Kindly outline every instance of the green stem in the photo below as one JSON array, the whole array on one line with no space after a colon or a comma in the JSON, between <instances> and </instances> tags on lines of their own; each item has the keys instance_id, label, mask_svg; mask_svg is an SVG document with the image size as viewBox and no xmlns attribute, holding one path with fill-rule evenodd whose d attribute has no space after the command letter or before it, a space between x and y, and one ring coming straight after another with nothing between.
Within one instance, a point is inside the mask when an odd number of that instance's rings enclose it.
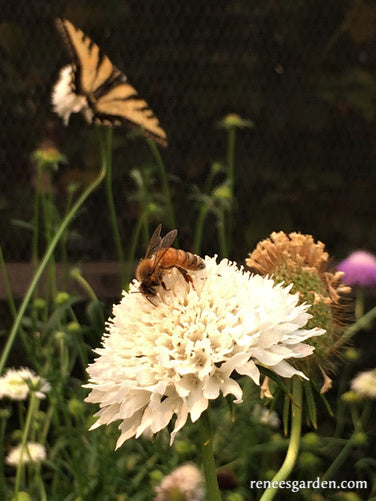
<instances>
[{"instance_id":1,"label":"green stem","mask_svg":"<svg viewBox=\"0 0 376 501\"><path fill-rule=\"evenodd\" d=\"M98 176L93 182L81 195L61 223L59 227L35 273L22 302L17 315L15 319L6 344L3 350L0 360L0 375L2 373L19 328L24 314L29 303L32 295L44 271L49 260L62 236L78 211L83 204L90 195L101 183L105 177L106 171L107 158L102 155L102 166Z\"/></svg>"},{"instance_id":2,"label":"green stem","mask_svg":"<svg viewBox=\"0 0 376 501\"><path fill-rule=\"evenodd\" d=\"M236 129L235 127L231 127L228 132L227 158L227 169L228 167L227 175L229 182L232 196L233 195L234 185L234 180L235 160L234 162L235 156L235 147Z\"/></svg>"},{"instance_id":3,"label":"green stem","mask_svg":"<svg viewBox=\"0 0 376 501\"><path fill-rule=\"evenodd\" d=\"M61 241L61 251L62 273L62 290L66 290L67 286L68 268L68 254L67 250L68 236L68 230L66 230L62 236ZM73 191L68 189L68 195L65 212L65 216L68 213L72 205L73 195Z\"/></svg>"},{"instance_id":4,"label":"green stem","mask_svg":"<svg viewBox=\"0 0 376 501\"><path fill-rule=\"evenodd\" d=\"M227 178L228 178L231 196L231 205L228 216L227 235L227 251L231 253L231 246L233 231L233 205L234 195L235 173L235 148L236 128L231 126L228 131L227 161ZM226 256L229 257L229 255Z\"/></svg>"},{"instance_id":5,"label":"green stem","mask_svg":"<svg viewBox=\"0 0 376 501\"><path fill-rule=\"evenodd\" d=\"M32 256L33 270L36 270L38 265L38 251L39 229L39 214L40 198L42 178L42 171L41 167L37 164L37 181L35 194L34 205L34 218L32 244ZM36 291L37 296L39 291Z\"/></svg>"},{"instance_id":6,"label":"green stem","mask_svg":"<svg viewBox=\"0 0 376 501\"><path fill-rule=\"evenodd\" d=\"M42 207L44 219L44 226L46 242L46 248L48 248L52 240L53 228L53 220L52 207L53 205L51 191L52 190L51 183L51 172L45 169L45 174L47 178L45 192L41 194ZM52 253L47 266L47 279L46 288L47 302L56 296L56 285L55 281L56 277L54 253Z\"/></svg>"},{"instance_id":7,"label":"green stem","mask_svg":"<svg viewBox=\"0 0 376 501\"><path fill-rule=\"evenodd\" d=\"M1 246L0 247L0 265L3 277L6 293L8 300L10 310L13 317L14 319L16 315L16 308L11 288L9 278L7 271L3 254Z\"/></svg>"},{"instance_id":8,"label":"green stem","mask_svg":"<svg viewBox=\"0 0 376 501\"><path fill-rule=\"evenodd\" d=\"M94 291L88 282L82 275L79 269L77 268L71 270L70 276L86 291L90 299L95 302L99 302L99 301Z\"/></svg>"},{"instance_id":9,"label":"green stem","mask_svg":"<svg viewBox=\"0 0 376 501\"><path fill-rule=\"evenodd\" d=\"M364 288L362 287L358 287L356 291L355 310L355 319L358 320L364 315L364 305L365 297Z\"/></svg>"},{"instance_id":10,"label":"green stem","mask_svg":"<svg viewBox=\"0 0 376 501\"><path fill-rule=\"evenodd\" d=\"M172 228L176 228L174 212L168 181L164 164L157 146L151 139L147 139L148 144L150 148L157 163L159 169L160 177L162 185L163 192L166 200L169 220L169 223Z\"/></svg>"},{"instance_id":11,"label":"green stem","mask_svg":"<svg viewBox=\"0 0 376 501\"><path fill-rule=\"evenodd\" d=\"M371 324L376 317L376 306L369 311L361 317L354 323L347 328L339 339L333 346L333 351L338 346L342 345L345 340L349 340L353 336L360 330L370 328Z\"/></svg>"},{"instance_id":12,"label":"green stem","mask_svg":"<svg viewBox=\"0 0 376 501\"><path fill-rule=\"evenodd\" d=\"M199 420L200 426L200 430L201 450L207 490L207 497L208 501L220 501L221 499L217 478L213 450L213 436L208 409L207 411L203 412Z\"/></svg>"},{"instance_id":13,"label":"green stem","mask_svg":"<svg viewBox=\"0 0 376 501\"><path fill-rule=\"evenodd\" d=\"M201 252L202 239L204 223L207 215L208 214L208 210L207 206L203 203L201 206L197 222L195 231L194 244L194 251L196 254L200 254Z\"/></svg>"},{"instance_id":14,"label":"green stem","mask_svg":"<svg viewBox=\"0 0 376 501\"><path fill-rule=\"evenodd\" d=\"M194 252L199 255L201 252L203 229L206 218L209 212L209 208L207 203L204 200L201 205L197 222L195 230L194 243ZM205 184L204 195L209 196L213 180L216 174L220 171L212 166Z\"/></svg>"},{"instance_id":15,"label":"green stem","mask_svg":"<svg viewBox=\"0 0 376 501\"><path fill-rule=\"evenodd\" d=\"M302 381L296 376L294 376L292 382L292 393L295 404L291 403L291 410L292 414L291 419L291 430L289 446L286 455L285 459L280 469L274 477L270 484L270 487L265 491L259 501L271 501L277 493L279 487L272 487L277 482L285 481L291 473L295 464L298 455L301 435L302 411Z\"/></svg>"},{"instance_id":16,"label":"green stem","mask_svg":"<svg viewBox=\"0 0 376 501\"><path fill-rule=\"evenodd\" d=\"M5 441L5 435L7 422L7 418L4 410L3 413L0 417L0 499L6 499L6 485L5 480L4 463L5 445L4 447ZM9 414L10 416L10 411Z\"/></svg>"},{"instance_id":17,"label":"green stem","mask_svg":"<svg viewBox=\"0 0 376 501\"><path fill-rule=\"evenodd\" d=\"M110 214L110 218L112 226L115 245L119 262L120 271L121 285L124 289L125 285L125 269L124 271L125 264L124 255L117 218L112 186L113 186L112 171L112 150L111 146L112 140L112 128L107 128L107 145L105 153L107 157L107 169L105 181L106 193L108 206Z\"/></svg>"},{"instance_id":18,"label":"green stem","mask_svg":"<svg viewBox=\"0 0 376 501\"><path fill-rule=\"evenodd\" d=\"M143 213L141 217L138 219L137 224L133 233L133 236L131 241L131 245L129 253L129 264L128 271L126 279L127 288L131 281L132 272L131 267L135 259L136 250L140 237L141 229L145 227L145 221L147 225L147 220L146 213Z\"/></svg>"},{"instance_id":19,"label":"green stem","mask_svg":"<svg viewBox=\"0 0 376 501\"><path fill-rule=\"evenodd\" d=\"M221 207L218 220L218 233L221 258L229 257L227 243L226 236L225 219L225 215L223 210Z\"/></svg>"},{"instance_id":20,"label":"green stem","mask_svg":"<svg viewBox=\"0 0 376 501\"><path fill-rule=\"evenodd\" d=\"M0 245L0 265L2 273L10 310L14 321L15 317L16 319L17 312L14 300L12 293L9 279L2 250ZM38 365L34 353L29 344L26 333L21 326L19 331L21 339L28 357L33 363L36 367Z\"/></svg>"},{"instance_id":21,"label":"green stem","mask_svg":"<svg viewBox=\"0 0 376 501\"><path fill-rule=\"evenodd\" d=\"M21 476L23 470L24 458L24 454L26 447L28 437L31 426L32 419L39 406L39 400L36 395L34 391L31 394L30 402L27 416L23 432L21 445L20 458L18 463L15 482L14 499L17 499L20 486Z\"/></svg>"},{"instance_id":22,"label":"green stem","mask_svg":"<svg viewBox=\"0 0 376 501\"><path fill-rule=\"evenodd\" d=\"M356 436L358 432L362 429L362 421L365 420L366 422L370 414L371 406L366 406L361 417L357 421L355 425L354 430L350 438L346 441L345 445L341 451L336 455L335 459L321 479L322 481L326 481L331 479L341 467L349 455L355 444L356 440Z\"/></svg>"}]
</instances>

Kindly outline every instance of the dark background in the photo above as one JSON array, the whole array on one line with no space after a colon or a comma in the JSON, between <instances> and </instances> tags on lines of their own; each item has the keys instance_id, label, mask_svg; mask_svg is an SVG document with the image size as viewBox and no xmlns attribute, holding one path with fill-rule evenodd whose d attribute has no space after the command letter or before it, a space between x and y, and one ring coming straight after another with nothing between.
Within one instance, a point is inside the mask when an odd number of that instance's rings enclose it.
<instances>
[{"instance_id":1,"label":"dark background","mask_svg":"<svg viewBox=\"0 0 376 501\"><path fill-rule=\"evenodd\" d=\"M95 175L99 166L99 154L95 133L80 116L72 116L68 129L51 110L50 93L61 67L71 61L53 24L56 16L66 17L93 39L128 78L153 109L169 136L169 147L161 152L170 178L181 241L186 249L191 249L198 208L191 196L195 185L202 189L212 163L226 157L227 133L216 125L227 113L235 113L254 122L256 128L238 130L236 143L235 228L233 258L241 259L272 231L301 231L323 241L332 255L339 260L356 247L376 251L376 228L375 180L376 94L375 64L376 3L369 1L285 0L247 1L191 1L157 0L55 1L19 0L12 2L1 0L0 5L0 238L6 261L29 261L31 232L14 223L14 219L31 222L33 202L33 171L32 153L45 139L54 140L69 162L55 174L56 199L63 211L66 186L74 180L85 183ZM124 246L128 244L140 212L139 204L134 199L135 185L130 173L131 168L146 169L154 162L149 149L142 138L126 140L126 130L118 130L114 139L114 177L115 197ZM70 252L72 259L97 260L116 260L103 189L93 195L73 224ZM216 219L210 216L205 227L203 253L218 253ZM163 215L149 223L167 222ZM160 191L156 175L153 190Z\"/></svg>"}]
</instances>

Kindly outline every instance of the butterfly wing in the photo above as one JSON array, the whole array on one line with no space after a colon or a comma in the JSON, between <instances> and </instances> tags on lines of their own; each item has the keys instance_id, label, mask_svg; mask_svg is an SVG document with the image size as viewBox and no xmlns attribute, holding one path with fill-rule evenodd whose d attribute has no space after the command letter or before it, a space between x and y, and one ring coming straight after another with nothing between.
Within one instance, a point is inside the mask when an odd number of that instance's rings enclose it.
<instances>
[{"instance_id":1,"label":"butterfly wing","mask_svg":"<svg viewBox=\"0 0 376 501\"><path fill-rule=\"evenodd\" d=\"M145 100L140 97L135 89L129 84L125 82L118 82L97 100L95 105L96 109L94 120L100 122L108 120L115 120L115 125L120 125L123 123L133 128L141 129L143 133L163 146L167 146L167 136L165 132L161 127L159 121Z\"/></svg>"},{"instance_id":2,"label":"butterfly wing","mask_svg":"<svg viewBox=\"0 0 376 501\"><path fill-rule=\"evenodd\" d=\"M108 81L120 76L121 72L115 68L107 56L102 53L97 45L79 29L75 28L71 21L65 20L57 19L56 23L61 34L69 50L75 64L75 78L74 82L75 90L78 94L89 96L94 96L94 92Z\"/></svg>"},{"instance_id":3,"label":"butterfly wing","mask_svg":"<svg viewBox=\"0 0 376 501\"><path fill-rule=\"evenodd\" d=\"M74 62L73 86L76 93L87 97L88 105L92 109L94 123L113 126L125 124L130 127L140 129L145 134L163 146L167 146L167 136L153 112L145 100L140 97L135 89L128 83L125 75L113 65L110 60L99 48L82 30L78 29L68 20L57 19L57 26L70 52Z\"/></svg>"}]
</instances>

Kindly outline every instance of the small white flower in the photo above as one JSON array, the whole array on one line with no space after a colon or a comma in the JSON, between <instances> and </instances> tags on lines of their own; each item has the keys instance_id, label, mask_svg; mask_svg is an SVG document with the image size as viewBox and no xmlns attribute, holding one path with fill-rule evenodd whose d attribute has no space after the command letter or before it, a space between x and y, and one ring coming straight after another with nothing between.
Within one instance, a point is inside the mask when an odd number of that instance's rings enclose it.
<instances>
[{"instance_id":1,"label":"small white flower","mask_svg":"<svg viewBox=\"0 0 376 501\"><path fill-rule=\"evenodd\" d=\"M373 370L361 372L351 381L351 389L361 395L361 396L376 399L376 369Z\"/></svg>"},{"instance_id":2,"label":"small white flower","mask_svg":"<svg viewBox=\"0 0 376 501\"><path fill-rule=\"evenodd\" d=\"M26 368L22 368L18 369L9 369L5 372L4 376L0 377L0 398L9 398L13 400L25 400L33 389L37 397L41 399L45 398L46 394L50 389L50 384L30 369Z\"/></svg>"},{"instance_id":3,"label":"small white flower","mask_svg":"<svg viewBox=\"0 0 376 501\"><path fill-rule=\"evenodd\" d=\"M156 433L167 426L175 413L177 417L171 439L183 427L189 414L194 423L206 409L211 399L216 399L221 393L225 396L231 394L235 397L235 403L242 402L242 390L237 381L231 377L234 371L250 377L259 385L260 373L256 363L267 366L283 377L290 377L296 374L305 377L303 373L288 363L285 359L307 357L315 349L301 341L325 333L322 329L301 329L311 317L307 312L308 305L298 305L298 294L290 295L291 286L275 285L273 280L256 275L252 276L224 258L218 265L216 259L207 257L205 269L192 272L194 287L187 284L178 270L174 269L164 277L167 291L160 287L152 303L139 292L139 284L136 280L131 284L129 293L124 291L122 301L113 307L113 318L109 320L102 342L103 347L95 351L99 356L88 369L90 378L87 387L92 390L85 401L100 404L99 418L92 428L119 420L121 435L117 443L117 448L134 435L137 439L146 429Z\"/></svg>"},{"instance_id":4,"label":"small white flower","mask_svg":"<svg viewBox=\"0 0 376 501\"><path fill-rule=\"evenodd\" d=\"M29 462L38 463L44 461L46 458L46 451L44 446L35 442L27 442L24 449L22 453L22 464L31 463ZM21 457L21 453L22 447L20 443L19 445L13 448L6 457L6 463L11 466L17 467L20 461Z\"/></svg>"},{"instance_id":5,"label":"small white flower","mask_svg":"<svg viewBox=\"0 0 376 501\"><path fill-rule=\"evenodd\" d=\"M259 405L261 404L256 404L252 412L252 416L255 420L260 422L271 427L272 428L277 429L280 425L280 420L277 413L274 411L272 411L266 407Z\"/></svg>"},{"instance_id":6,"label":"small white flower","mask_svg":"<svg viewBox=\"0 0 376 501\"><path fill-rule=\"evenodd\" d=\"M54 111L63 118L64 124L67 125L69 120L70 114L73 113L83 112L86 119L90 124L92 120L93 114L88 105L87 99L84 95L80 95L74 92L72 83L74 76L72 65L68 65L63 68L60 73L59 79L55 85L52 92L52 102Z\"/></svg>"},{"instance_id":7,"label":"small white flower","mask_svg":"<svg viewBox=\"0 0 376 501\"><path fill-rule=\"evenodd\" d=\"M203 479L200 471L194 464L186 464L176 469L170 474L163 479L160 486L156 488L156 496L153 501L170 501L174 499L184 501L203 501L204 499Z\"/></svg>"}]
</instances>

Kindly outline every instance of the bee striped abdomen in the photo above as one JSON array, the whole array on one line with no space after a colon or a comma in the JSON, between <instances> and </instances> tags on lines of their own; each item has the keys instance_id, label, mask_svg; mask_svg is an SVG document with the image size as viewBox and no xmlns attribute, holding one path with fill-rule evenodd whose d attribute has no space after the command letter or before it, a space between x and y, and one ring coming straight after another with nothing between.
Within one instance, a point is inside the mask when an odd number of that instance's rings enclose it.
<instances>
[{"instance_id":1,"label":"bee striped abdomen","mask_svg":"<svg viewBox=\"0 0 376 501\"><path fill-rule=\"evenodd\" d=\"M192 253L179 249L174 249L170 248L165 254L161 261L161 265L166 268L175 267L173 266L179 267L190 270L196 270L205 268L205 263L201 257Z\"/></svg>"}]
</instances>

